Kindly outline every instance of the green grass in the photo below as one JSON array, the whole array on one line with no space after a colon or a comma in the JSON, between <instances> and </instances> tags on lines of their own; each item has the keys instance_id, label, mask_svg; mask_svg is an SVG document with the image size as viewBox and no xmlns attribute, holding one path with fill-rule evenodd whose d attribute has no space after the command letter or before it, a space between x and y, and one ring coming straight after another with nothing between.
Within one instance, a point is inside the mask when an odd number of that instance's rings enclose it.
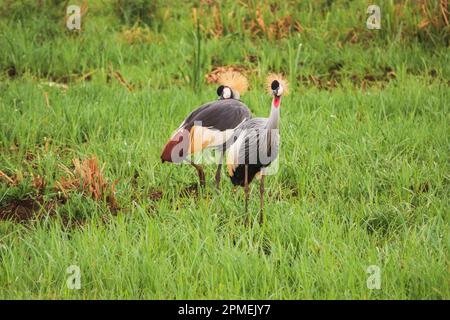
<instances>
[{"instance_id":1,"label":"green grass","mask_svg":"<svg viewBox=\"0 0 450 320\"><path fill-rule=\"evenodd\" d=\"M217 38L203 35L198 65L190 7L173 9L181 18L164 22L162 12L150 27L154 41L132 45L120 40L121 20L95 2L88 13L86 29L78 36L50 26L51 19L3 20L0 40L0 62L0 170L11 176L23 176L23 181L14 186L0 179L0 209L13 200L37 196L30 174L44 176L47 185L41 193L49 204L58 196L53 184L64 174L60 164L71 167L71 160L96 155L105 168L107 181L118 180L116 197L121 209L112 213L104 201L95 201L75 191L66 203L56 205L56 218L42 208L39 218L24 224L0 220L0 298L191 299L199 298L314 299L449 299L449 121L448 104L450 100L448 44L439 44L431 50L419 37L405 38L392 34L398 26L393 24L377 39L337 47L347 28L332 39L322 37L327 30L333 35L333 20L341 26L364 28L364 17L345 20L345 13L357 6L353 1L349 10L341 0L335 5L338 15L329 17L314 8L298 12L309 32L275 41L252 37L243 30ZM234 193L224 170L220 193L214 190L214 166L207 166L207 188L197 196L180 192L198 179L193 168L187 165L162 164L159 157L163 144L189 111L215 97L215 86L200 82L196 92L193 67L200 68L200 79L216 65L238 64L248 69L252 89L242 97L256 116L268 116L271 98L264 92L263 79L268 71L284 71L295 89L282 101L280 172L266 179L266 221L262 227L256 222L259 205L257 181L251 185L249 212L255 223L245 227L243 189ZM301 82L311 75L325 75L335 63L341 63L338 87L329 91ZM352 82L352 76L383 75L385 66L394 69L396 78L370 83L365 90ZM45 84L64 76L94 71L91 81L68 82L68 91ZM372 264L381 268L381 290L368 290L366 269ZM68 290L66 268L77 264L81 270L81 290ZM114 80L106 81L109 65L121 72L136 88L130 93ZM66 227L65 216L82 222L78 226ZM14 65L18 76L9 79L6 71ZM162 191L161 200L150 196L156 191ZM249 54L258 57L253 63L245 59ZM248 14L243 8L236 8L238 14ZM48 92L49 107L43 97ZM230 2L223 11L233 8Z\"/></svg>"}]
</instances>

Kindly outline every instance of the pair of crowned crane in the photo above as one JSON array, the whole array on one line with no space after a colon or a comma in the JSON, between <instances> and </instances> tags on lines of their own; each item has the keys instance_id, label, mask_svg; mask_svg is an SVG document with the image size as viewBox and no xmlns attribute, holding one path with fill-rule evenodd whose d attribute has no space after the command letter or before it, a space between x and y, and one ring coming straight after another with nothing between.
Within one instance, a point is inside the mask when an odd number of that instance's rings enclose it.
<instances>
[{"instance_id":1,"label":"pair of crowned crane","mask_svg":"<svg viewBox=\"0 0 450 320\"><path fill-rule=\"evenodd\" d=\"M204 104L189 114L165 145L161 155L162 162L182 163L187 161L196 168L201 186L205 186L205 176L202 165L193 162L188 157L207 148L215 148L219 153L219 162L215 177L216 187L219 187L222 166L225 154L228 172L232 183L244 187L245 197L245 209L247 213L249 193L249 185L255 176L260 180L260 211L259 222L263 223L264 168L268 167L277 157L279 144L279 121L281 96L287 94L288 85L281 75L273 74L269 75L267 79L268 90L273 97L269 118L253 118L249 109L240 99L240 94L246 91L248 85L246 77L237 72L227 72L220 75L219 80L220 85L217 90L218 100Z\"/></svg>"}]
</instances>

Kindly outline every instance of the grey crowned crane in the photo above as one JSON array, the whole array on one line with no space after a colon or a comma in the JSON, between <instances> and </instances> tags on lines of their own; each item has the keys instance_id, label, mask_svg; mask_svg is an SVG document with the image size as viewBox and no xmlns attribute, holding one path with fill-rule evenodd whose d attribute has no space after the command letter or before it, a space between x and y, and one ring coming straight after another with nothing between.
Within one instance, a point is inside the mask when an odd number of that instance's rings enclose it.
<instances>
[{"instance_id":1,"label":"grey crowned crane","mask_svg":"<svg viewBox=\"0 0 450 320\"><path fill-rule=\"evenodd\" d=\"M279 128L280 108L281 96L288 94L288 84L281 75L272 74L267 78L268 86L270 92L273 96L269 118L255 118L249 119L241 123L234 129L223 132L219 132L208 129L203 129L202 139L217 144L225 143L232 145L228 148L227 161L227 166L229 175L234 186L243 186L245 194L245 211L248 212L249 185L255 176L260 179L260 215L259 220L261 224L263 223L264 193L264 168L268 167L277 157L279 146Z\"/></svg>"},{"instance_id":2,"label":"grey crowned crane","mask_svg":"<svg viewBox=\"0 0 450 320\"><path fill-rule=\"evenodd\" d=\"M260 180L260 217L259 222L263 224L264 192L264 168L270 165L278 156L279 142L279 125L281 96L288 94L288 82L280 75L272 74L267 79L269 91L273 96L269 118L256 118L250 119L244 122L237 128L241 133L237 133L238 137L229 150L227 161L228 172L232 183L244 187L245 199L245 210L247 213L249 193L249 185L256 175Z\"/></svg>"},{"instance_id":3,"label":"grey crowned crane","mask_svg":"<svg viewBox=\"0 0 450 320\"><path fill-rule=\"evenodd\" d=\"M195 138L199 135L194 134L194 130L203 127L205 127L221 131L234 128L247 119L251 118L251 113L247 106L240 101L240 95L246 91L248 84L247 80L244 76L237 72L226 72L220 75L219 80L220 85L217 91L219 98L217 101L210 102L203 105L191 112L174 133L164 147L161 155L162 163L166 162L181 163L186 160L196 168L199 178L201 187L205 186L205 177L203 166L187 159L189 155L199 152L211 146L214 141L202 141L198 143ZM215 177L216 187L219 188L221 170L223 161L223 146L215 146L219 151L219 162Z\"/></svg>"}]
</instances>

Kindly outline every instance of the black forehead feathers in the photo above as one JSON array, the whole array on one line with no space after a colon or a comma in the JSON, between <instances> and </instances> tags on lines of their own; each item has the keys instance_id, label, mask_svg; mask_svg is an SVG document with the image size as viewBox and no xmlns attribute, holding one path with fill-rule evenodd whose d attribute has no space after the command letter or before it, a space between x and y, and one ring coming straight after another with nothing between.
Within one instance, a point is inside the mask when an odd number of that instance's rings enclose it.
<instances>
[{"instance_id":1,"label":"black forehead feathers","mask_svg":"<svg viewBox=\"0 0 450 320\"><path fill-rule=\"evenodd\" d=\"M217 95L220 96L222 95L224 88L223 84L222 86L221 84L217 89Z\"/></svg>"},{"instance_id":2,"label":"black forehead feathers","mask_svg":"<svg viewBox=\"0 0 450 320\"><path fill-rule=\"evenodd\" d=\"M277 90L275 89L279 88L280 85L278 81L276 80L274 80L271 85L271 89L273 90Z\"/></svg>"}]
</instances>

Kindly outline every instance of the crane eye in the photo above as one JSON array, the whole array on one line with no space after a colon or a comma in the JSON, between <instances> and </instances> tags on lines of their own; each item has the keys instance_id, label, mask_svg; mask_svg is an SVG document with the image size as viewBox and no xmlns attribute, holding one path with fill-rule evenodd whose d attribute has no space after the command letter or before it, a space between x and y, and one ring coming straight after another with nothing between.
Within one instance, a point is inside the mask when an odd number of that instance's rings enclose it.
<instances>
[{"instance_id":1,"label":"crane eye","mask_svg":"<svg viewBox=\"0 0 450 320\"><path fill-rule=\"evenodd\" d=\"M224 88L223 84L222 86L221 84L217 89L217 95L220 96L222 95Z\"/></svg>"},{"instance_id":2,"label":"crane eye","mask_svg":"<svg viewBox=\"0 0 450 320\"><path fill-rule=\"evenodd\" d=\"M274 90L276 90L279 86L280 85L278 81L276 80L274 80L271 85L271 89Z\"/></svg>"}]
</instances>

